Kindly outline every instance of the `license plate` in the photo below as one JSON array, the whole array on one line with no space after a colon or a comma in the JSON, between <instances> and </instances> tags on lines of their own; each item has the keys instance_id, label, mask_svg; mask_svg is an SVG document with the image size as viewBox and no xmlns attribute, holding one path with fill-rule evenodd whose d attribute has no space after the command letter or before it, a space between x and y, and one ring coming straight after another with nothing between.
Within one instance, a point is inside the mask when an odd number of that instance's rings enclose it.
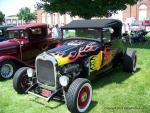
<instances>
[{"instance_id":1,"label":"license plate","mask_svg":"<svg viewBox=\"0 0 150 113\"><path fill-rule=\"evenodd\" d=\"M52 95L51 91L43 89L42 90L42 96L49 97Z\"/></svg>"}]
</instances>

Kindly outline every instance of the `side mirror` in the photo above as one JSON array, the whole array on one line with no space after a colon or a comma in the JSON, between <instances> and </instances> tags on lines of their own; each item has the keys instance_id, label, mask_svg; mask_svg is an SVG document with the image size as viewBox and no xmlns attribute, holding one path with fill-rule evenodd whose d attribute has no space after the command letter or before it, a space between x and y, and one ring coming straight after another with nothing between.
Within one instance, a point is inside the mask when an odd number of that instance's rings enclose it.
<instances>
[{"instance_id":1,"label":"side mirror","mask_svg":"<svg viewBox=\"0 0 150 113\"><path fill-rule=\"evenodd\" d=\"M113 34L114 33L114 29L110 28L109 29L110 33Z\"/></svg>"}]
</instances>

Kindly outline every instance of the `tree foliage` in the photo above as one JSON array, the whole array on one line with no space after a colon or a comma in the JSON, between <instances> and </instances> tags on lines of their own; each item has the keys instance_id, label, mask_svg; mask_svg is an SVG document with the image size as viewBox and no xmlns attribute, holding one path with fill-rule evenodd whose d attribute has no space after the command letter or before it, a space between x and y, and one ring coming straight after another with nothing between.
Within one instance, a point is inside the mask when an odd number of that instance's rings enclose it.
<instances>
[{"instance_id":1,"label":"tree foliage","mask_svg":"<svg viewBox=\"0 0 150 113\"><path fill-rule=\"evenodd\" d=\"M116 13L116 11L121 10L122 10L126 9L127 5L132 5L136 3L137 3L138 0L41 0L41 2L38 2L37 5L38 8L42 8L48 12L55 13L55 12L59 12L61 14L69 13L72 16L77 16L88 19L92 17L97 17L110 16L112 13Z\"/></svg>"},{"instance_id":2,"label":"tree foliage","mask_svg":"<svg viewBox=\"0 0 150 113\"><path fill-rule=\"evenodd\" d=\"M0 10L0 23L2 23L4 21L5 17L5 16Z\"/></svg>"},{"instance_id":3,"label":"tree foliage","mask_svg":"<svg viewBox=\"0 0 150 113\"><path fill-rule=\"evenodd\" d=\"M26 22L24 23L29 23L30 21L38 19L37 18L36 13L34 12L32 13L28 7L24 7L26 8L22 8L20 9L18 14L17 15L20 20L24 20Z\"/></svg>"}]
</instances>

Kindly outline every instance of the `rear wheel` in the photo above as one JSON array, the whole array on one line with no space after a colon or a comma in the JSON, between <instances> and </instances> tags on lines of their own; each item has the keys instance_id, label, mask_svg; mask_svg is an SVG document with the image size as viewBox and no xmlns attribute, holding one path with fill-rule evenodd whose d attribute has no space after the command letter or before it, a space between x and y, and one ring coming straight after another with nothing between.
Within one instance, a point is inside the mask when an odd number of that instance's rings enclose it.
<instances>
[{"instance_id":1,"label":"rear wheel","mask_svg":"<svg viewBox=\"0 0 150 113\"><path fill-rule=\"evenodd\" d=\"M25 91L29 88L30 84L29 86L30 81L29 83L29 78L27 74L27 71L28 67L23 67L21 68L17 71L16 72L13 78L13 87L17 92L21 94L24 93L25 93Z\"/></svg>"},{"instance_id":2,"label":"rear wheel","mask_svg":"<svg viewBox=\"0 0 150 113\"><path fill-rule=\"evenodd\" d=\"M4 61L0 63L0 80L4 80L12 78L16 70L16 68L15 64L11 61Z\"/></svg>"},{"instance_id":3,"label":"rear wheel","mask_svg":"<svg viewBox=\"0 0 150 113\"><path fill-rule=\"evenodd\" d=\"M136 69L137 57L135 53L134 52L131 56L127 55L124 56L123 61L123 68L125 72L135 72L137 68Z\"/></svg>"},{"instance_id":4,"label":"rear wheel","mask_svg":"<svg viewBox=\"0 0 150 113\"><path fill-rule=\"evenodd\" d=\"M69 110L73 113L80 113L85 112L88 108L91 102L92 98L92 88L90 83L89 80L81 78L79 78L75 80L70 86L66 95L67 106Z\"/></svg>"}]
</instances>

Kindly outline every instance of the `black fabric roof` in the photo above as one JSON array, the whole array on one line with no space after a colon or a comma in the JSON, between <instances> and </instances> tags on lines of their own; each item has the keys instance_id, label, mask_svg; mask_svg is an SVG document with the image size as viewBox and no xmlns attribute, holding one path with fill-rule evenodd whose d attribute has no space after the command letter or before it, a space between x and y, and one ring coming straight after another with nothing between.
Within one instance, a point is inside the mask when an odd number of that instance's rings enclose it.
<instances>
[{"instance_id":1,"label":"black fabric roof","mask_svg":"<svg viewBox=\"0 0 150 113\"><path fill-rule=\"evenodd\" d=\"M92 20L74 20L71 22L60 28L64 29L68 29L83 28L98 28L113 27L121 27L122 26L122 22L120 20L110 19L96 19Z\"/></svg>"}]
</instances>

